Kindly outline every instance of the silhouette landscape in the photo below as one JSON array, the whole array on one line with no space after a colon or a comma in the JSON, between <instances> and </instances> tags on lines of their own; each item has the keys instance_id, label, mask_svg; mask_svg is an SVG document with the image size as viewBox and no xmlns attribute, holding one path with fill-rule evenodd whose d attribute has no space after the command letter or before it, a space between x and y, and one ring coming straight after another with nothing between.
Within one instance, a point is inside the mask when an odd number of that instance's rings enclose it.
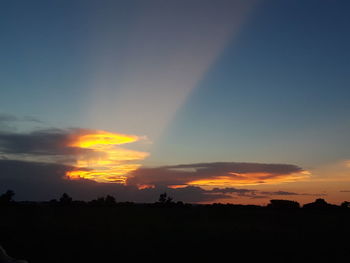
<instances>
[{"instance_id":1,"label":"silhouette landscape","mask_svg":"<svg viewBox=\"0 0 350 263\"><path fill-rule=\"evenodd\" d=\"M271 200L268 206L223 204L198 205L175 201L164 192L154 203L143 204L128 202L117 202L113 196L100 197L87 202L73 199L65 192L58 200L54 199L46 202L13 202L14 192L10 190L0 196L0 242L13 258L24 258L29 262L95 262L150 259L155 261L162 260L175 261L180 260L185 256L187 260L213 260L227 257L234 251L236 259L260 260L264 259L288 261L307 260L330 260L335 261L350 257L347 240L350 233L349 223L350 217L350 202L343 202L340 206L329 204L322 198L301 207L298 202L287 200ZM13 262L0 258L3 262Z\"/></svg>"}]
</instances>

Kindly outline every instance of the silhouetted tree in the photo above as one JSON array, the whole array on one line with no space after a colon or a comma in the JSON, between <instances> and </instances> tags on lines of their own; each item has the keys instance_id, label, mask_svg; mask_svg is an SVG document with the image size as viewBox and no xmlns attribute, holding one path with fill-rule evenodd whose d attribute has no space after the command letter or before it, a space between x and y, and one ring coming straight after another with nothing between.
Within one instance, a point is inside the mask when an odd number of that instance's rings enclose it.
<instances>
[{"instance_id":1,"label":"silhouetted tree","mask_svg":"<svg viewBox=\"0 0 350 263\"><path fill-rule=\"evenodd\" d=\"M104 206L105 202L105 198L103 197L99 197L95 199L94 199L89 202L90 205L95 206Z\"/></svg>"},{"instance_id":2,"label":"silhouetted tree","mask_svg":"<svg viewBox=\"0 0 350 263\"><path fill-rule=\"evenodd\" d=\"M177 201L176 204L178 206L184 206L184 203L181 201Z\"/></svg>"},{"instance_id":3,"label":"silhouetted tree","mask_svg":"<svg viewBox=\"0 0 350 263\"><path fill-rule=\"evenodd\" d=\"M90 204L94 206L112 206L116 204L116 201L114 197L110 195L105 196L107 197L99 197L96 199L90 201Z\"/></svg>"},{"instance_id":4,"label":"silhouetted tree","mask_svg":"<svg viewBox=\"0 0 350 263\"><path fill-rule=\"evenodd\" d=\"M10 190L7 190L5 193L0 196L0 204L8 204L12 202L13 202L13 198L15 194L14 191Z\"/></svg>"},{"instance_id":5,"label":"silhouetted tree","mask_svg":"<svg viewBox=\"0 0 350 263\"><path fill-rule=\"evenodd\" d=\"M103 206L105 203L105 198L103 197L99 197L98 199L97 197L95 204L100 205L98 206Z\"/></svg>"},{"instance_id":6,"label":"silhouetted tree","mask_svg":"<svg viewBox=\"0 0 350 263\"><path fill-rule=\"evenodd\" d=\"M114 197L110 195L107 195L105 199L105 204L108 206L112 206L116 204L116 201Z\"/></svg>"},{"instance_id":7,"label":"silhouetted tree","mask_svg":"<svg viewBox=\"0 0 350 263\"><path fill-rule=\"evenodd\" d=\"M173 200L173 198L169 197L168 197L166 201L167 204L174 203Z\"/></svg>"},{"instance_id":8,"label":"silhouetted tree","mask_svg":"<svg viewBox=\"0 0 350 263\"><path fill-rule=\"evenodd\" d=\"M341 203L341 207L344 208L350 208L350 202L346 201L345 201Z\"/></svg>"},{"instance_id":9,"label":"silhouetted tree","mask_svg":"<svg viewBox=\"0 0 350 263\"><path fill-rule=\"evenodd\" d=\"M64 193L59 200L60 204L65 205L70 205L72 202L72 198L66 193Z\"/></svg>"},{"instance_id":10,"label":"silhouetted tree","mask_svg":"<svg viewBox=\"0 0 350 263\"><path fill-rule=\"evenodd\" d=\"M50 205L57 205L58 201L55 199L51 199L49 202Z\"/></svg>"},{"instance_id":11,"label":"silhouetted tree","mask_svg":"<svg viewBox=\"0 0 350 263\"><path fill-rule=\"evenodd\" d=\"M320 198L319 198L317 199L316 199L314 203L323 206L321 205L326 205L327 203L324 199Z\"/></svg>"},{"instance_id":12,"label":"silhouetted tree","mask_svg":"<svg viewBox=\"0 0 350 263\"><path fill-rule=\"evenodd\" d=\"M334 208L338 207L338 206L327 203L324 199L318 198L320 199L316 199L315 202L307 204L306 204L302 207L305 208L320 209L329 208Z\"/></svg>"},{"instance_id":13,"label":"silhouetted tree","mask_svg":"<svg viewBox=\"0 0 350 263\"><path fill-rule=\"evenodd\" d=\"M300 208L300 204L299 203L295 201L285 200L270 200L270 204L268 204L269 209L270 208L279 209L295 209Z\"/></svg>"},{"instance_id":14,"label":"silhouetted tree","mask_svg":"<svg viewBox=\"0 0 350 263\"><path fill-rule=\"evenodd\" d=\"M159 203L163 205L167 205L174 204L173 199L174 198L169 197L165 191L162 195L161 193L158 200L158 204Z\"/></svg>"},{"instance_id":15,"label":"silhouetted tree","mask_svg":"<svg viewBox=\"0 0 350 263\"><path fill-rule=\"evenodd\" d=\"M160 203L164 204L165 203L167 198L167 194L165 193L161 194L160 195L158 201Z\"/></svg>"}]
</instances>

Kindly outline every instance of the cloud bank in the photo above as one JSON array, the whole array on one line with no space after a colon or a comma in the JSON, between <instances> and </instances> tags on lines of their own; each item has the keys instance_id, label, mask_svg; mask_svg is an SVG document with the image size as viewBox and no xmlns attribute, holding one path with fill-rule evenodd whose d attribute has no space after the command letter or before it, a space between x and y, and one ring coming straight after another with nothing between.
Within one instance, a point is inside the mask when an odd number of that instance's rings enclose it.
<instances>
[{"instance_id":1,"label":"cloud bank","mask_svg":"<svg viewBox=\"0 0 350 263\"><path fill-rule=\"evenodd\" d=\"M301 195L297 193L290 193L282 191L270 192L263 192L253 189L228 187L224 188L203 189L202 187L194 186L188 186L181 188L171 188L164 186L157 186L153 188L140 189L135 185L127 185L115 183L99 183L89 179L71 180L64 176L66 172L73 168L69 166L60 164L32 162L15 160L0 160L0 192L4 192L8 189L13 189L16 193L16 200L34 200L38 201L56 199L65 192L72 196L74 199L83 200L90 200L100 196L104 196L108 194L116 197L118 201L130 201L143 203L156 202L161 193L167 192L169 196L173 197L175 201L180 201L192 203L211 203L220 200L233 200L239 198L247 198L251 199L264 198L269 198L273 196Z\"/></svg>"},{"instance_id":2,"label":"cloud bank","mask_svg":"<svg viewBox=\"0 0 350 263\"><path fill-rule=\"evenodd\" d=\"M18 199L25 200L46 200L59 197L63 192L67 192L77 199L90 200L94 198L108 194L115 195L119 201L150 202L156 201L161 193L166 192L176 200L194 203L199 202L214 202L218 200L230 200L241 197L253 199L274 196L295 196L300 194L286 191L264 192L249 188L253 185L295 181L304 179L308 176L303 169L295 165L287 164L274 164L231 162L221 162L182 164L157 167L140 167L139 161L146 157L148 153L126 149L124 145L141 140L139 136L113 133L104 131L83 129L48 129L24 133L0 132L0 191L11 189L16 191Z\"/></svg>"},{"instance_id":3,"label":"cloud bank","mask_svg":"<svg viewBox=\"0 0 350 263\"><path fill-rule=\"evenodd\" d=\"M290 182L305 179L308 173L296 165L284 164L271 164L253 163L231 162L214 162L212 163L206 163L184 164L169 166L165 166L153 168L141 168L133 172L132 177L128 178L127 183L131 185L146 186L159 186L179 187L188 185L205 186L215 186L244 185L252 185L272 183Z\"/></svg>"}]
</instances>

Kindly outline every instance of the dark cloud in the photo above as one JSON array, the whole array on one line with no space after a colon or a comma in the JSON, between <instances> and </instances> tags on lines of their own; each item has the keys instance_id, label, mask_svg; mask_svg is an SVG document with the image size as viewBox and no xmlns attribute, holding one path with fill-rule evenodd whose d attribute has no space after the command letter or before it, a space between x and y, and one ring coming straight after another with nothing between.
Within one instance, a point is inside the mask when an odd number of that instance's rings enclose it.
<instances>
[{"instance_id":1,"label":"dark cloud","mask_svg":"<svg viewBox=\"0 0 350 263\"><path fill-rule=\"evenodd\" d=\"M3 122L11 122L18 121L18 118L16 116L8 114L2 113L0 113L0 123Z\"/></svg>"},{"instance_id":2,"label":"dark cloud","mask_svg":"<svg viewBox=\"0 0 350 263\"><path fill-rule=\"evenodd\" d=\"M161 193L166 192L177 201L192 202L208 202L223 198L231 197L219 189L212 191L208 191L198 187L189 186L184 188L174 189L163 187L140 189L134 186L127 186L119 184L107 183L98 183L94 181L82 179L78 180L70 180L65 178L65 173L73 167L58 164L30 162L9 160L0 160L0 192L4 192L8 189L13 189L16 193L17 200L49 200L53 198L57 198L64 192L68 192L74 199L90 200L99 196L104 196L107 194L115 195L119 201L150 202L155 202Z\"/></svg>"},{"instance_id":3,"label":"dark cloud","mask_svg":"<svg viewBox=\"0 0 350 263\"><path fill-rule=\"evenodd\" d=\"M215 162L211 163L203 163L187 164L183 164L171 166L166 166L166 168L171 169L195 169L202 173L207 173L212 174L213 172L218 173L222 173L224 174L233 170L237 173L250 173L265 172L273 174L283 174L297 172L302 171L301 168L294 165L286 164L269 164L259 163L237 162Z\"/></svg>"},{"instance_id":4,"label":"dark cloud","mask_svg":"<svg viewBox=\"0 0 350 263\"><path fill-rule=\"evenodd\" d=\"M30 116L25 116L21 118L20 118L16 116L11 114L1 113L0 114L0 123L3 122L32 122L43 123L42 121L34 117Z\"/></svg>"},{"instance_id":5,"label":"dark cloud","mask_svg":"<svg viewBox=\"0 0 350 263\"><path fill-rule=\"evenodd\" d=\"M244 195L248 193L252 193L256 192L256 190L246 189L241 189L229 187L230 188L213 188L211 191L211 192L216 193L231 194L235 194Z\"/></svg>"},{"instance_id":6,"label":"dark cloud","mask_svg":"<svg viewBox=\"0 0 350 263\"><path fill-rule=\"evenodd\" d=\"M261 192L261 194L268 195L274 195L287 196L302 195L294 192L279 191L275 191L273 192Z\"/></svg>"},{"instance_id":7,"label":"dark cloud","mask_svg":"<svg viewBox=\"0 0 350 263\"><path fill-rule=\"evenodd\" d=\"M248 197L251 199L266 199L270 198L270 196L262 195L257 195L255 194Z\"/></svg>"},{"instance_id":8,"label":"dark cloud","mask_svg":"<svg viewBox=\"0 0 350 263\"><path fill-rule=\"evenodd\" d=\"M41 131L32 132L27 134L13 133L0 133L0 149L3 153L20 154L39 154L52 155L63 154L66 148L65 143L68 139L68 133L61 130L45 130Z\"/></svg>"},{"instance_id":9,"label":"dark cloud","mask_svg":"<svg viewBox=\"0 0 350 263\"><path fill-rule=\"evenodd\" d=\"M260 194L270 196L323 196L327 195L323 193L299 193L283 191L273 191L271 192L261 191Z\"/></svg>"},{"instance_id":10,"label":"dark cloud","mask_svg":"<svg viewBox=\"0 0 350 263\"><path fill-rule=\"evenodd\" d=\"M290 175L294 173L299 173L303 171L303 169L295 165L285 164L273 164L251 163L227 162L215 162L213 163L205 163L185 164L152 168L141 168L134 172L132 177L128 179L128 184L133 185L163 185L167 186L174 185L185 185L191 182L201 180L215 180L224 177L232 182L237 181L251 183L264 183L265 181Z\"/></svg>"},{"instance_id":11,"label":"dark cloud","mask_svg":"<svg viewBox=\"0 0 350 263\"><path fill-rule=\"evenodd\" d=\"M13 122L17 121L17 118L15 116L7 114L1 113L0 114L0 131L12 131L16 129L13 125Z\"/></svg>"},{"instance_id":12,"label":"dark cloud","mask_svg":"<svg viewBox=\"0 0 350 263\"><path fill-rule=\"evenodd\" d=\"M85 179L75 180L70 180L65 177L65 173L73 168L71 166L52 163L29 162L14 160L0 160L0 193L12 188L16 193L17 200L49 200L53 198L57 198L64 192L69 193L74 199L89 200L93 199L99 196L104 196L108 194L116 196L118 201L149 202L155 202L161 193L167 192L169 196L173 197L175 201L180 201L192 203L203 202L213 202L224 199L232 199L236 197L244 197L254 199L268 198L273 195L299 195L296 193L291 193L282 191L270 192L263 192L252 189L245 189L229 187L227 188L215 188L208 190L195 186L187 186L180 188L173 189L166 186L157 186L153 188L139 189L134 185L125 185L113 183L98 183L94 181Z\"/></svg>"},{"instance_id":13,"label":"dark cloud","mask_svg":"<svg viewBox=\"0 0 350 263\"><path fill-rule=\"evenodd\" d=\"M29 130L38 129L37 125L38 126L41 126L46 123L34 117L30 116L18 117L12 114L0 113L0 133L7 133L12 134L16 131L21 130Z\"/></svg>"},{"instance_id":14,"label":"dark cloud","mask_svg":"<svg viewBox=\"0 0 350 263\"><path fill-rule=\"evenodd\" d=\"M42 123L40 124L44 123L44 122L34 117L30 116L25 116L20 120L28 122Z\"/></svg>"},{"instance_id":15,"label":"dark cloud","mask_svg":"<svg viewBox=\"0 0 350 263\"><path fill-rule=\"evenodd\" d=\"M12 133L0 132L0 152L3 154L7 154L18 155L22 154L29 155L46 155L44 156L57 155L66 156L87 153L91 153L92 151L88 149L84 149L76 147L71 147L67 146L72 139L72 135L79 133L85 132L88 130L78 129L65 130L57 129L48 129L44 130L41 130L28 133Z\"/></svg>"},{"instance_id":16,"label":"dark cloud","mask_svg":"<svg viewBox=\"0 0 350 263\"><path fill-rule=\"evenodd\" d=\"M176 201L177 200L180 200L184 202L190 202L194 203L199 202L213 202L217 200L222 199L232 198L232 196L228 194L223 193L219 191L216 191L206 190L200 187L192 186L185 186L187 187L173 189L169 188L158 188L159 189L164 189L169 195L174 197ZM157 188L152 188L148 188L152 191L157 190Z\"/></svg>"}]
</instances>

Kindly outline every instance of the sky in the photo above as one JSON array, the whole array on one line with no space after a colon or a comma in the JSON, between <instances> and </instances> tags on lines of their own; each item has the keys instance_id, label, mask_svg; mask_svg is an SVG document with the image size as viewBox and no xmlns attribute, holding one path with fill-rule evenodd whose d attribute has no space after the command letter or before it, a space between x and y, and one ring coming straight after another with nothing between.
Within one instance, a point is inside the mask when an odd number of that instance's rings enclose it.
<instances>
[{"instance_id":1,"label":"sky","mask_svg":"<svg viewBox=\"0 0 350 263\"><path fill-rule=\"evenodd\" d=\"M74 198L89 199L110 193L121 201L154 202L164 190L179 201L202 203L222 202L227 203L266 204L271 199L287 199L305 203L321 198L337 204L350 199L350 120L350 50L350 4L347 0L328 1L310 0L282 1L272 0L228 1L199 0L59 1L18 1L0 2L0 95L0 192L12 188L19 200L49 200L67 192Z\"/></svg>"}]
</instances>

